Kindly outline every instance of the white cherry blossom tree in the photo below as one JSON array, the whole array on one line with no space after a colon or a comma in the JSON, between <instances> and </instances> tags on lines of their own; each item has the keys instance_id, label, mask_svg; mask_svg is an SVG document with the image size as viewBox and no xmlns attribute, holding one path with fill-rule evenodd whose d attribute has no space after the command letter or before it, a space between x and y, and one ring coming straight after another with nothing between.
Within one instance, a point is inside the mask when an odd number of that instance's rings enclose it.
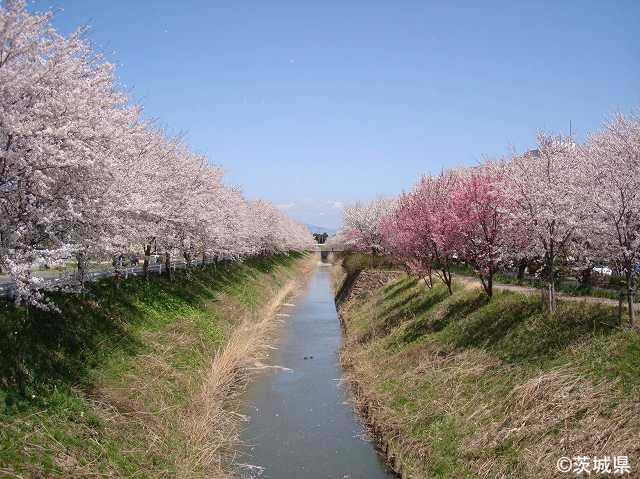
<instances>
[{"instance_id":1,"label":"white cherry blossom tree","mask_svg":"<svg viewBox=\"0 0 640 479\"><path fill-rule=\"evenodd\" d=\"M635 315L633 304L637 281L638 268L640 264L640 120L635 116L627 117L619 114L604 126L603 130L589 137L585 146L582 150L583 160L580 166L582 170L582 201L589 205L588 237L595 255L611 263L614 268L622 273L625 279L630 323L634 325Z\"/></svg>"}]
</instances>

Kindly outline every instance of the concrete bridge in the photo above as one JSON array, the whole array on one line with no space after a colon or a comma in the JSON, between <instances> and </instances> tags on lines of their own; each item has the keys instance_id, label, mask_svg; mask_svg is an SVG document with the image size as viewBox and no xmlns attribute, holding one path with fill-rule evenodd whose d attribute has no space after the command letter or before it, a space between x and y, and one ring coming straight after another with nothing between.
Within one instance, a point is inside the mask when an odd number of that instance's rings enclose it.
<instances>
[{"instance_id":1,"label":"concrete bridge","mask_svg":"<svg viewBox=\"0 0 640 479\"><path fill-rule=\"evenodd\" d=\"M338 246L322 244L316 244L309 250L311 251L325 253L330 253L341 252L345 250L342 246Z\"/></svg>"}]
</instances>

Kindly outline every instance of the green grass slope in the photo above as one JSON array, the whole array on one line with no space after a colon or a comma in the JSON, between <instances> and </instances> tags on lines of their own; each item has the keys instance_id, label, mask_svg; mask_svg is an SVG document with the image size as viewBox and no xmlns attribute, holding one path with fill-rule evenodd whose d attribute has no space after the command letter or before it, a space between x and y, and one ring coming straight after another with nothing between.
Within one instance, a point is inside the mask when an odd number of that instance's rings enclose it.
<instances>
[{"instance_id":1,"label":"green grass slope","mask_svg":"<svg viewBox=\"0 0 640 479\"><path fill-rule=\"evenodd\" d=\"M268 301L276 289L295 274L299 255L255 259L242 264L201 268L178 273L173 281L154 275L148 283L139 277L124 281L118 290L110 279L93 283L86 294L59 294L52 296L61 312L28 311L4 300L0 304L0 477L175 477L184 475L183 462L189 455L188 432L181 427L181 417L189 413L190 400L196 393L207 365L242 317L255 311ZM191 475L200 476L205 472L187 468Z\"/></svg>"},{"instance_id":2,"label":"green grass slope","mask_svg":"<svg viewBox=\"0 0 640 479\"><path fill-rule=\"evenodd\" d=\"M351 379L356 383L361 405L407 477L424 478L512 478L568 477L556 470L556 461L562 456L605 456L628 455L635 468L640 468L640 334L618 325L616 310L606 306L573 301L560 301L557 313L551 317L542 312L537 297L499 291L490 303L478 288L458 286L450 297L442 284L428 290L423 283L403 275L381 287L374 277L380 272L365 272L354 283L354 294L339 306L347 336L342 358Z\"/></svg>"}]
</instances>

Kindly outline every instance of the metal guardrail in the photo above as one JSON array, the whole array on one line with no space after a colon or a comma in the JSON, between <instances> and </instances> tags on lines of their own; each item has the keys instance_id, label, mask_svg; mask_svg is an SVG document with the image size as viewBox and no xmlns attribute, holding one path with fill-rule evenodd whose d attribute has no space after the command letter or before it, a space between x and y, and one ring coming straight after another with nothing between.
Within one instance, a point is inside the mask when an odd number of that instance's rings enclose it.
<instances>
[{"instance_id":1,"label":"metal guardrail","mask_svg":"<svg viewBox=\"0 0 640 479\"><path fill-rule=\"evenodd\" d=\"M310 251L317 252L341 252L345 251L344 247L334 246L330 246L323 244L315 244L310 250Z\"/></svg>"},{"instance_id":2,"label":"metal guardrail","mask_svg":"<svg viewBox=\"0 0 640 479\"><path fill-rule=\"evenodd\" d=\"M580 279L573 277L564 277L555 280L556 288L568 287L571 288L579 288L581 285ZM546 281L544 278L526 273L522 279L532 287L537 288L542 288ZM617 293L621 290L610 287L609 288L601 286L591 286L591 291L599 291L605 293ZM501 273L514 279L517 279L518 273L514 271L501 271Z\"/></svg>"},{"instance_id":3,"label":"metal guardrail","mask_svg":"<svg viewBox=\"0 0 640 479\"><path fill-rule=\"evenodd\" d=\"M133 266L126 268L122 268L119 272L112 268L101 270L90 270L85 273L85 281L95 281L101 278L108 277L115 277L118 273L124 280L131 276L137 276L142 275L144 271L142 266ZM60 274L34 275L39 276L45 280L43 289L55 289L56 285L74 279L78 279L78 272L69 273L65 272L58 273ZM11 297L15 297L16 284L10 280L0 283L0 296ZM148 269L150 273L159 273L166 272L166 267L164 262L149 264ZM187 261L171 261L170 268L175 271L177 269L186 269L187 265ZM204 261L200 260L192 260L189 265L196 266L206 264L212 264L215 262L211 260Z\"/></svg>"}]
</instances>

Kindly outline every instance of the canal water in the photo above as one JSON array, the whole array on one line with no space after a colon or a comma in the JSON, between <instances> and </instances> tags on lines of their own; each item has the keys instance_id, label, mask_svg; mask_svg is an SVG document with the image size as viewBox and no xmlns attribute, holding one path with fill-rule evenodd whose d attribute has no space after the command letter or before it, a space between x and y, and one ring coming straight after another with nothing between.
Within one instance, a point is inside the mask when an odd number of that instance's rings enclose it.
<instances>
[{"instance_id":1,"label":"canal water","mask_svg":"<svg viewBox=\"0 0 640 479\"><path fill-rule=\"evenodd\" d=\"M250 385L247 392L245 414L250 417L243 435L247 448L242 475L246 478L257 477L271 479L379 479L395 477L384 465L373 444L363 438L365 431L350 405L348 387L339 382L342 373L338 357L342 335L333 299L328 263L321 263L315 271L306 292L298 296L293 306L284 306L281 311L287 315L268 363L283 368L272 368L261 372Z\"/></svg>"}]
</instances>

